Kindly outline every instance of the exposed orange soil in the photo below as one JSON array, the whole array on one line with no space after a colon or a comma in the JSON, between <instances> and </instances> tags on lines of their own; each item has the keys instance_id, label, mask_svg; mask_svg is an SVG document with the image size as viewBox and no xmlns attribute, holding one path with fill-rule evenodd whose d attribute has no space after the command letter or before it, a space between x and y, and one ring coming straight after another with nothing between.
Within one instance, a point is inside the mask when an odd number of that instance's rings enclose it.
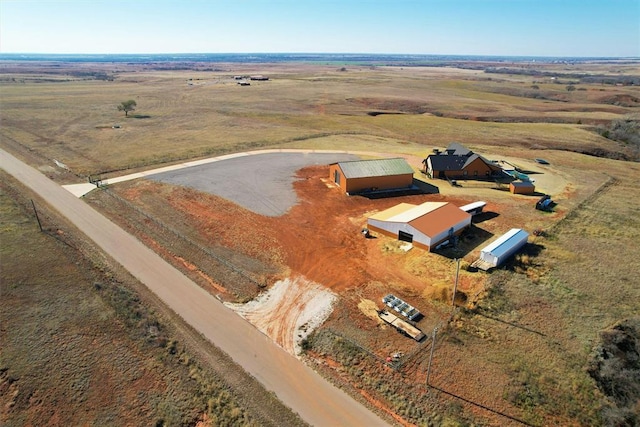
<instances>
[{"instance_id":1,"label":"exposed orange soil","mask_svg":"<svg viewBox=\"0 0 640 427\"><path fill-rule=\"evenodd\" d=\"M476 200L488 200L484 211L490 213L489 218L477 224L464 236L462 257L467 261L475 258L483 244L512 226L538 227L555 220L558 213L540 217L531 215L536 198L514 195L464 182L462 191L440 182L442 194L394 197L373 200L357 196L348 196L328 180L328 166L311 166L298 171L294 186L299 202L281 217L266 217L249 211L227 200L178 187L165 187L169 192L165 200L211 243L281 267L281 273L270 281L269 285L280 279L294 278L298 285L268 297L266 304L235 309L287 350L294 352L301 333L300 320L309 303L299 297L319 284L339 296L332 315L325 323L329 329L357 335L359 342L382 359L398 351L409 353L418 347L415 342L399 334L366 313L361 306L370 311L376 307L382 308L381 296L389 292L396 293L418 307L426 316L418 325L428 336L434 326L447 321L450 315L451 290L455 271L453 259L414 248L408 252L398 250L399 243L394 239L382 236L366 240L361 233L369 215L403 202L417 204L427 201L445 201L460 206ZM505 413L518 414L517 410L499 398L508 379L497 377L492 366L481 367L493 381L473 381L472 371L477 367L468 366L452 346L441 346L438 353L439 363L453 358L458 363L442 365L433 375L433 382L450 392L457 393ZM458 290L471 302L482 296L486 274L460 271ZM424 359L409 360L405 369L417 375L418 381L424 381ZM145 181L126 198L144 197L139 191L155 191L157 185ZM365 396L373 406L386 407L374 395ZM556 195L563 199L572 197L566 193ZM326 363L330 363L330 358L318 357ZM443 366L457 366L452 371ZM428 305L429 300L441 302Z\"/></svg>"},{"instance_id":2,"label":"exposed orange soil","mask_svg":"<svg viewBox=\"0 0 640 427\"><path fill-rule=\"evenodd\" d=\"M383 237L365 239L361 233L368 215L403 202L418 204L427 201L448 201L460 206L470 201L438 194L396 197L372 200L364 197L349 197L328 181L328 166L312 166L298 171L294 185L299 201L282 217L267 217L248 211L229 201L183 188L172 188L166 199L172 207L188 218L190 223L213 244L223 246L270 264L281 265L281 274L272 280L304 277L287 292L304 294L313 291L318 284L341 296L344 304L357 313L361 311L356 307L364 297L382 307L380 300L384 293L399 292L407 296L437 298L438 288L431 288L431 284L441 283L442 299L446 299L452 277L451 260L441 256L431 255L420 249L414 249L406 253L386 247L397 243L394 239ZM301 303L298 308L280 292L268 298L279 300L266 302L267 306L236 308L240 313L287 350L293 352L302 333L299 323L304 310L314 310ZM472 294L481 288L485 277L461 275L459 285L459 291ZM225 296L220 286L201 272L197 267L177 258L177 262L204 278L210 291ZM138 199L147 191L155 192L155 185L147 181L124 192L128 199ZM352 323L367 330L379 324L365 316L355 316ZM383 286L367 286L373 282Z\"/></svg>"},{"instance_id":3,"label":"exposed orange soil","mask_svg":"<svg viewBox=\"0 0 640 427\"><path fill-rule=\"evenodd\" d=\"M391 264L381 250L379 239L365 239L360 232L365 226L368 214L383 210L402 202L418 204L427 201L445 201L442 195L426 195L371 200L363 197L350 197L326 182L327 168L319 166L302 169L298 174L300 180L294 183L300 202L284 216L274 219L278 239L285 253L284 261L291 270L338 292L361 286L373 280L385 282L401 282L408 286L424 287L424 278L408 273L402 264ZM457 204L463 203L447 197L447 201ZM425 254L417 249L413 255Z\"/></svg>"},{"instance_id":4,"label":"exposed orange soil","mask_svg":"<svg viewBox=\"0 0 640 427\"><path fill-rule=\"evenodd\" d=\"M364 390L359 390L360 394L372 405L380 410L385 412L397 422L403 426L407 427L409 426L413 426L414 424L409 423L401 417L389 409L378 401L372 396Z\"/></svg>"},{"instance_id":5,"label":"exposed orange soil","mask_svg":"<svg viewBox=\"0 0 640 427\"><path fill-rule=\"evenodd\" d=\"M228 291L227 290L201 271L198 267L181 257L177 256L172 256L176 260L188 270L195 273L200 277L211 287L210 292L216 292L224 294ZM164 254L164 256L171 256L167 250L155 241L145 236L143 239L145 243L159 253Z\"/></svg>"},{"instance_id":6,"label":"exposed orange soil","mask_svg":"<svg viewBox=\"0 0 640 427\"><path fill-rule=\"evenodd\" d=\"M175 257L189 270L195 272L201 277L213 288L222 293L226 293L226 289L220 285L215 282L209 277L200 270L195 265L180 257Z\"/></svg>"},{"instance_id":7,"label":"exposed orange soil","mask_svg":"<svg viewBox=\"0 0 640 427\"><path fill-rule=\"evenodd\" d=\"M298 171L299 180L293 183L300 202L281 217L265 217L246 210L226 200L213 196L198 194L182 189L175 189L169 200L172 206L196 222L198 228L210 241L264 261L279 264L292 275L302 275L307 279L321 284L339 293L345 290L360 286L373 280L379 281L400 282L408 286L424 287L424 279L406 271L404 265L390 264L384 252L380 250L380 239L365 239L360 232L366 225L367 215L390 207L402 202L418 204L427 201L446 201L461 205L469 202L437 194L371 200L363 197L350 197L327 182L328 166L313 166ZM424 254L422 250L414 250L406 258L414 258Z\"/></svg>"}]
</instances>

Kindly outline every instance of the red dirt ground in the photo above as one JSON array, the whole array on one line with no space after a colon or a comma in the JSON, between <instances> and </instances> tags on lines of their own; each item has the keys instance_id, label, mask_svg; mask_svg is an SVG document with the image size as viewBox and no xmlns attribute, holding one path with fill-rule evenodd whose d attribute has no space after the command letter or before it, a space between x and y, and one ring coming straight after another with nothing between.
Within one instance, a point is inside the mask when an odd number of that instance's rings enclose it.
<instances>
[{"instance_id":1,"label":"red dirt ground","mask_svg":"<svg viewBox=\"0 0 640 427\"><path fill-rule=\"evenodd\" d=\"M167 199L171 205L194 222L196 227L208 240L268 263L276 263L282 267L282 277L272 277L273 281L301 276L305 279L299 283L316 282L342 297L342 304L353 313L360 313L358 305L364 298L373 301L381 308L380 297L389 292L396 292L420 300L424 297L447 299L453 276L452 260L414 248L408 252L397 250L397 240L381 236L367 240L360 232L370 214L404 202L418 204L427 201L448 201L460 206L471 201L441 194L407 196L373 200L363 197L346 195L328 180L328 166L311 166L298 171L294 185L299 202L281 217L266 217L246 210L229 201L175 187ZM300 310L283 303L278 312L270 312L269 319L255 320L257 313L250 315L259 329L280 331L271 338L289 351L299 331L266 324L272 322L282 325L295 325ZM467 294L475 294L483 287L484 275L461 274L458 290ZM353 326L364 330L379 327L378 322L364 315L350 315ZM140 189L128 192L127 198L138 198ZM492 211L498 211L498 207L490 204Z\"/></svg>"},{"instance_id":2,"label":"red dirt ground","mask_svg":"<svg viewBox=\"0 0 640 427\"><path fill-rule=\"evenodd\" d=\"M422 290L425 285L424 278L407 272L404 265L390 264L387 254L380 248L383 238L365 239L360 232L366 225L367 216L374 212L383 210L402 202L418 204L427 201L447 201L460 206L470 201L438 194L398 197L373 200L357 196L350 198L328 181L328 166L312 166L298 171L298 179L293 185L300 201L281 217L265 217L243 209L231 202L212 196L185 197L180 190L170 196L169 201L174 207L196 222L198 229L212 241L263 261L280 264L289 271L287 276L303 275L306 279L322 284L337 293L360 286L372 281L399 283ZM405 258L417 258L427 253L419 249L413 249ZM498 207L491 206L495 212Z\"/></svg>"},{"instance_id":3,"label":"red dirt ground","mask_svg":"<svg viewBox=\"0 0 640 427\"><path fill-rule=\"evenodd\" d=\"M358 304L364 299L370 300L382 307L380 299L386 293L393 292L415 299L414 305L424 298L447 299L453 272L451 259L414 248L408 252L399 251L397 240L382 236L366 240L361 233L369 215L403 202L418 204L428 201L449 201L459 206L472 201L439 194L406 196L372 200L364 197L346 195L328 180L328 166L311 166L298 171L294 186L299 202L281 217L266 217L247 210L227 200L179 187L162 187L169 192L165 199L180 217L186 217L196 230L209 241L269 264L280 266L281 274L268 276L269 285L280 279L304 277L299 283L319 284L342 297L342 305L353 313L359 313ZM256 313L250 316L257 327L266 331L275 330L280 331L271 338L290 351L300 331L267 324L295 325L302 310L283 303L281 307L260 322L255 320ZM476 294L484 282L484 275L461 274L458 289L468 294ZM157 184L143 181L123 191L125 197L131 200L145 198L144 192L158 193ZM378 322L365 315L351 315L353 326L367 330L378 327ZM212 278L204 277L208 290L227 300L223 290ZM193 271L197 267L185 265L185 260L175 256L175 262ZM491 205L494 212L499 207Z\"/></svg>"},{"instance_id":4,"label":"red dirt ground","mask_svg":"<svg viewBox=\"0 0 640 427\"><path fill-rule=\"evenodd\" d=\"M538 227L551 218L542 217L534 223L530 214L532 200L500 191L470 187L463 193L456 189L442 188L442 194L394 197L373 200L357 196L347 196L328 179L328 166L311 166L298 171L294 186L299 202L281 217L266 217L249 211L221 198L178 187L160 187L155 183L144 181L125 191L128 199L136 199L146 192L166 192L164 199L177 215L212 243L281 268L281 274L269 276L269 286L277 280L301 276L308 281L323 285L340 297L324 326L352 336L381 359L397 351L408 353L417 348L416 343L384 326L370 313L371 305L383 306L380 299L385 293L393 292L408 300L427 316L417 325L428 334L434 326L450 318L450 291L455 273L454 259L415 248L407 252L399 251L397 240L382 236L366 240L361 233L369 215L403 202L418 204L427 201L447 201L459 206L486 197L490 200L484 210L495 216L478 224L462 244L468 251L461 254L467 262L477 255L477 251L488 239L505 231L505 224L518 224ZM300 312L289 304L270 312L267 319L251 321L263 331L274 330L272 339L290 351L298 330L271 327L269 323L295 325ZM503 408L504 401L485 402L484 395L501 396L504 381L479 384L466 384L468 380L463 369L455 375L450 373L466 396L509 413L513 408ZM472 302L484 290L485 274L461 271L458 290L465 293ZM413 369L424 375L420 360ZM440 370L433 381L442 379ZM370 404L382 405L371 397Z\"/></svg>"}]
</instances>

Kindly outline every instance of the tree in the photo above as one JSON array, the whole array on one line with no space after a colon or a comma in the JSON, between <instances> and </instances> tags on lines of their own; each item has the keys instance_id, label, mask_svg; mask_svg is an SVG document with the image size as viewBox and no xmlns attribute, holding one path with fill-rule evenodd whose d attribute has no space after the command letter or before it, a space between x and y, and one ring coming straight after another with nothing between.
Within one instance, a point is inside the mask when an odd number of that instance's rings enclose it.
<instances>
[{"instance_id":1,"label":"tree","mask_svg":"<svg viewBox=\"0 0 640 427\"><path fill-rule=\"evenodd\" d=\"M125 112L125 116L128 116L128 112L130 111L134 111L137 104L135 100L130 100L122 102L121 103L121 104L117 106L118 111L123 111Z\"/></svg>"}]
</instances>

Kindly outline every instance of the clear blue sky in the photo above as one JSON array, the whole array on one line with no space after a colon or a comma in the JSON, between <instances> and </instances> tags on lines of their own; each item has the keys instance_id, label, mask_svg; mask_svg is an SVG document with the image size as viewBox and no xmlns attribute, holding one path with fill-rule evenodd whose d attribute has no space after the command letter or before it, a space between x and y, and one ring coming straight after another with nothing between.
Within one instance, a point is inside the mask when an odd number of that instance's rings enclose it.
<instances>
[{"instance_id":1,"label":"clear blue sky","mask_svg":"<svg viewBox=\"0 0 640 427\"><path fill-rule=\"evenodd\" d=\"M640 0L314 0L23 0L0 0L0 52L5 53L274 53L290 52L311 53L377 53L486 55L640 57Z\"/></svg>"}]
</instances>

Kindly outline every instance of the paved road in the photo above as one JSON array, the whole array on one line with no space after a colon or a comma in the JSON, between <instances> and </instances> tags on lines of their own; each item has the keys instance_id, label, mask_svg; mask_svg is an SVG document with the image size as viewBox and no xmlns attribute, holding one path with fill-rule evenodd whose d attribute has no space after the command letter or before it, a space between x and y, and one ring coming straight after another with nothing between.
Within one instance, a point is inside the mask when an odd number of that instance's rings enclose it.
<instances>
[{"instance_id":1,"label":"paved road","mask_svg":"<svg viewBox=\"0 0 640 427\"><path fill-rule=\"evenodd\" d=\"M188 323L236 361L241 366L263 384L267 390L273 391L279 399L309 423L316 426L372 426L387 425L380 418L342 391L332 385L297 359L276 345L268 338L137 240L74 195L53 182L36 170L0 149L0 167L37 193L50 205L56 209L153 292Z\"/></svg>"}]
</instances>

